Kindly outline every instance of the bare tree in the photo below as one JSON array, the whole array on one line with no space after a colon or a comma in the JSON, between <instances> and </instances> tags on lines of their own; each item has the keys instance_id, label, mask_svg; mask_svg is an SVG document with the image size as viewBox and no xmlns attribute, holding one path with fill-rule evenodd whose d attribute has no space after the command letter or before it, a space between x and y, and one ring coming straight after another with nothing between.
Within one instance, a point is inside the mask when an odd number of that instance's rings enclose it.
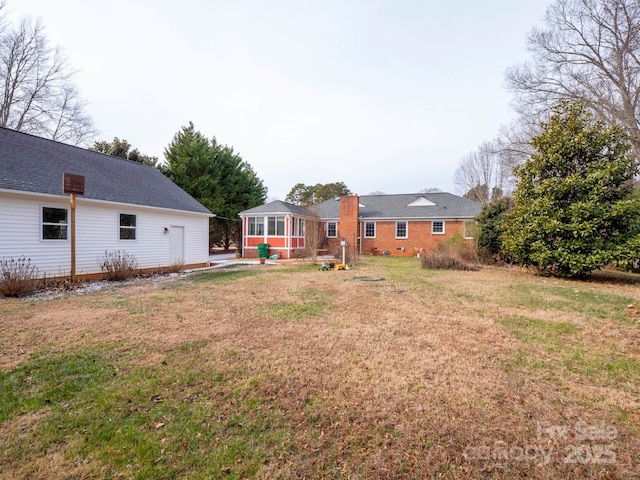
<instances>
[{"instance_id":1,"label":"bare tree","mask_svg":"<svg viewBox=\"0 0 640 480\"><path fill-rule=\"evenodd\" d=\"M503 167L503 187L504 193L510 192L515 186L516 181L513 175L513 169L528 160L535 151L531 143L532 138L536 136L540 133L540 124L529 123L525 118L521 117L511 123L501 127L498 135L492 142L493 151L497 158L498 163Z\"/></svg>"},{"instance_id":2,"label":"bare tree","mask_svg":"<svg viewBox=\"0 0 640 480\"><path fill-rule=\"evenodd\" d=\"M636 0L558 0L548 7L544 21L546 27L533 29L528 38L528 47L533 57L531 62L508 69L506 76L507 84L516 93L515 104L518 111L532 126L545 120L551 108L564 100L584 102L603 121L622 125L631 138L636 158L640 158L640 131L638 123L640 112L640 3Z\"/></svg>"},{"instance_id":3,"label":"bare tree","mask_svg":"<svg viewBox=\"0 0 640 480\"><path fill-rule=\"evenodd\" d=\"M51 48L48 44L41 21L33 21L29 18L23 18L16 26L8 25L4 11L5 4L0 2L0 94L0 126L35 134L59 141L78 145L85 143L95 135L92 121L85 111L85 105L73 81L74 72L70 67L67 59L59 48Z\"/></svg>"},{"instance_id":4,"label":"bare tree","mask_svg":"<svg viewBox=\"0 0 640 480\"><path fill-rule=\"evenodd\" d=\"M458 192L473 200L485 204L503 195L510 169L502 162L494 144L484 143L475 151L462 158L454 174L454 183Z\"/></svg>"},{"instance_id":5,"label":"bare tree","mask_svg":"<svg viewBox=\"0 0 640 480\"><path fill-rule=\"evenodd\" d=\"M313 264L317 264L318 251L325 237L324 231L322 223L318 220L307 219L305 222L305 254L310 257Z\"/></svg>"}]
</instances>

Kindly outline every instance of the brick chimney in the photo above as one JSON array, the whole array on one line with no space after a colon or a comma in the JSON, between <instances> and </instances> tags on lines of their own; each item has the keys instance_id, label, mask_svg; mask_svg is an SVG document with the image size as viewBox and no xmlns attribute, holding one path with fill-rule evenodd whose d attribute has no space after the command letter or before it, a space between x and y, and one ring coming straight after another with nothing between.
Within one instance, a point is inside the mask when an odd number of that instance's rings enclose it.
<instances>
[{"instance_id":1,"label":"brick chimney","mask_svg":"<svg viewBox=\"0 0 640 480\"><path fill-rule=\"evenodd\" d=\"M357 239L359 235L359 195L347 195L340 198L340 221L338 234L340 238L344 238L348 243L350 249L353 249L357 243Z\"/></svg>"}]
</instances>

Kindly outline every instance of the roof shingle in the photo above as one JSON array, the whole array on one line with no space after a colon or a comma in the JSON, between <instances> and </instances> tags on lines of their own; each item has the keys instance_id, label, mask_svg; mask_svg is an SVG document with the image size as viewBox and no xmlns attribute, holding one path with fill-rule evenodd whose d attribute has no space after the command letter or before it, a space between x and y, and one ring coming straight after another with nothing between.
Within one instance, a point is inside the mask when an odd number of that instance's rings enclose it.
<instances>
[{"instance_id":1,"label":"roof shingle","mask_svg":"<svg viewBox=\"0 0 640 480\"><path fill-rule=\"evenodd\" d=\"M70 173L85 176L85 191L84 198L106 201L179 210L211 215L211 212L170 180L157 169L140 163L87 150L5 128L0 128L0 189L58 195L63 195L62 184L63 173Z\"/></svg>"},{"instance_id":2,"label":"roof shingle","mask_svg":"<svg viewBox=\"0 0 640 480\"><path fill-rule=\"evenodd\" d=\"M276 200L241 212L242 215L263 214L267 214L290 213L302 216L312 217L316 216L311 211L302 207L284 201Z\"/></svg>"},{"instance_id":3,"label":"roof shingle","mask_svg":"<svg viewBox=\"0 0 640 480\"><path fill-rule=\"evenodd\" d=\"M445 192L434 193L365 195L359 197L360 208L359 213L363 219L422 219L426 218L459 219L473 219L479 214L481 207L479 203ZM340 204L339 199L330 199L309 208L322 219L338 219L340 215ZM429 202L416 202L420 203L432 203L436 205L426 205L408 206L423 197Z\"/></svg>"}]
</instances>

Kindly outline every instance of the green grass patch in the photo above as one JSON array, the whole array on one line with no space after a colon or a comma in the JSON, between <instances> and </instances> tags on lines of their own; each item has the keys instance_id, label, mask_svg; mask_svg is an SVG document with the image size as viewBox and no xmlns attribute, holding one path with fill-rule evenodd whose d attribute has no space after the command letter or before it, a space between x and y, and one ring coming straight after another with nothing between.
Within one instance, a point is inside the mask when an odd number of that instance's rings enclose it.
<instances>
[{"instance_id":1,"label":"green grass patch","mask_svg":"<svg viewBox=\"0 0 640 480\"><path fill-rule=\"evenodd\" d=\"M568 338L579 333L580 329L576 324L565 322L547 321L530 317L516 316L496 320L524 344L505 365L506 371L547 371L559 374L566 371L579 375L587 382L616 385L627 382L636 383L640 381L640 365L637 359L616 352L602 353L593 347L589 348L583 345L572 345L568 342ZM554 360L544 359L539 358L540 351L553 354Z\"/></svg>"},{"instance_id":2,"label":"green grass patch","mask_svg":"<svg viewBox=\"0 0 640 480\"><path fill-rule=\"evenodd\" d=\"M63 447L66 459L89 459L87 474L102 477L107 471L110 478L224 478L239 479L254 476L266 460L287 452L293 434L276 399L263 399L259 394L262 378L243 373L244 367L222 374L198 351L204 344L195 343L182 346L169 354L165 363L130 371L123 360L120 366L127 374L117 374L109 356L95 353L43 357L1 376L1 420L13 419L48 406L48 413L39 422L28 441L0 444L0 457L19 460L45 455L48 450Z\"/></svg>"},{"instance_id":3,"label":"green grass patch","mask_svg":"<svg viewBox=\"0 0 640 480\"><path fill-rule=\"evenodd\" d=\"M264 271L254 270L236 270L220 269L202 273L194 274L188 278L195 283L209 283L226 282L236 280L242 278L264 274Z\"/></svg>"},{"instance_id":4,"label":"green grass patch","mask_svg":"<svg viewBox=\"0 0 640 480\"><path fill-rule=\"evenodd\" d=\"M523 316L512 316L495 320L505 327L511 333L525 343L531 343L553 345L563 342L562 336L566 336L574 334L579 331L579 327L575 324L568 322L549 321Z\"/></svg>"},{"instance_id":5,"label":"green grass patch","mask_svg":"<svg viewBox=\"0 0 640 480\"><path fill-rule=\"evenodd\" d=\"M66 354L55 356L49 356L45 354L36 357L29 363L8 372L0 372L0 422L44 408L57 405L71 400L81 392L92 389L104 382L105 378L112 374L114 370L111 362L100 353L84 352L80 354Z\"/></svg>"},{"instance_id":6,"label":"green grass patch","mask_svg":"<svg viewBox=\"0 0 640 480\"><path fill-rule=\"evenodd\" d=\"M451 273L450 271L430 270L421 268L420 258L414 257L369 256L360 264L356 264L355 275L361 275L358 271L358 265L362 265L368 270L372 270L369 276L381 276L385 278L385 283L390 284L402 284L402 288L409 287L419 292L421 291L431 293L443 293L447 291L447 287L439 282L438 279L441 275ZM463 272L463 276L469 272Z\"/></svg>"},{"instance_id":7,"label":"green grass patch","mask_svg":"<svg viewBox=\"0 0 640 480\"><path fill-rule=\"evenodd\" d=\"M288 321L294 321L309 317L316 317L324 315L330 306L330 302L320 301L311 301L313 302L306 303L280 302L264 306L260 310L261 314L265 316L272 317Z\"/></svg>"},{"instance_id":8,"label":"green grass patch","mask_svg":"<svg viewBox=\"0 0 640 480\"><path fill-rule=\"evenodd\" d=\"M600 378L604 380L608 380L614 383L629 382L636 385L640 379L640 364L636 358L629 357L618 353L611 352L607 354L597 353L580 348L572 349L572 354L563 360L563 365L570 371L589 377Z\"/></svg>"},{"instance_id":9,"label":"green grass patch","mask_svg":"<svg viewBox=\"0 0 640 480\"><path fill-rule=\"evenodd\" d=\"M581 314L588 318L605 319L613 319L627 323L631 320L625 309L628 305L635 303L635 299L625 296L582 289L578 283L575 288L558 286L535 285L529 282L527 283L516 283L507 290L507 296L503 297L503 302L509 305L515 305L535 309L554 310Z\"/></svg>"}]
</instances>

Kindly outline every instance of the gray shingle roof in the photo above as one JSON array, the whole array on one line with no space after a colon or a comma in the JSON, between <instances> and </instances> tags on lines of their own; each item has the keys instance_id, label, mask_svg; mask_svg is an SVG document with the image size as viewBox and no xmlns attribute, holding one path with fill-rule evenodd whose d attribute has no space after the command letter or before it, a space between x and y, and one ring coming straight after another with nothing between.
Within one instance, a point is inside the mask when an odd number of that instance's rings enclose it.
<instances>
[{"instance_id":1,"label":"gray shingle roof","mask_svg":"<svg viewBox=\"0 0 640 480\"><path fill-rule=\"evenodd\" d=\"M157 169L146 165L64 144L5 128L0 128L0 189L4 189L58 195L63 195L62 186L63 172L85 176L85 193L82 198L179 210L207 214L212 213L166 177Z\"/></svg>"},{"instance_id":2,"label":"gray shingle roof","mask_svg":"<svg viewBox=\"0 0 640 480\"><path fill-rule=\"evenodd\" d=\"M471 219L477 216L481 209L481 204L449 193L441 192L439 193L397 194L383 195L364 195L359 197L360 209L360 216L365 219L430 219L434 218L451 219ZM322 219L338 219L340 215L340 202L335 199L331 199L311 207L312 211ZM436 204L429 206L407 206L422 198Z\"/></svg>"},{"instance_id":3,"label":"gray shingle roof","mask_svg":"<svg viewBox=\"0 0 640 480\"><path fill-rule=\"evenodd\" d=\"M304 208L290 203L278 200L277 200L246 210L240 213L241 215L264 214L279 214L288 213L310 217L314 217L315 214Z\"/></svg>"}]
</instances>

